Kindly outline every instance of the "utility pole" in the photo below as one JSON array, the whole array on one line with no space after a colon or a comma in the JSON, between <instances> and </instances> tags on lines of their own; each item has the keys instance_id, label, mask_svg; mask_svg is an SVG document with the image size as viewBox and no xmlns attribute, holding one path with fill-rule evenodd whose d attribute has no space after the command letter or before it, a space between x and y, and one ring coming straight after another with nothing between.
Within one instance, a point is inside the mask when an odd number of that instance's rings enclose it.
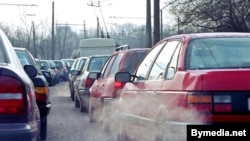
<instances>
[{"instance_id":1,"label":"utility pole","mask_svg":"<svg viewBox=\"0 0 250 141\"><path fill-rule=\"evenodd\" d=\"M85 19L84 21L84 37L86 40L87 37L86 26Z\"/></svg>"},{"instance_id":2,"label":"utility pole","mask_svg":"<svg viewBox=\"0 0 250 141\"><path fill-rule=\"evenodd\" d=\"M152 46L152 36L151 21L151 4L150 0L147 0L146 6L147 4L146 11L146 40L147 42L146 47L149 48Z\"/></svg>"},{"instance_id":3,"label":"utility pole","mask_svg":"<svg viewBox=\"0 0 250 141\"><path fill-rule=\"evenodd\" d=\"M32 21L33 37L33 43L34 53L34 57L37 58L36 44L35 30L34 22Z\"/></svg>"},{"instance_id":4,"label":"utility pole","mask_svg":"<svg viewBox=\"0 0 250 141\"><path fill-rule=\"evenodd\" d=\"M54 1L52 1L52 53L51 51L52 55L51 53L51 59L54 60L55 58L55 48L54 35Z\"/></svg>"},{"instance_id":5,"label":"utility pole","mask_svg":"<svg viewBox=\"0 0 250 141\"><path fill-rule=\"evenodd\" d=\"M99 38L100 25L99 24L99 18L97 16L97 38Z\"/></svg>"},{"instance_id":6,"label":"utility pole","mask_svg":"<svg viewBox=\"0 0 250 141\"><path fill-rule=\"evenodd\" d=\"M159 15L160 7L160 0L154 0L154 44L158 42L160 39L160 13Z\"/></svg>"}]
</instances>

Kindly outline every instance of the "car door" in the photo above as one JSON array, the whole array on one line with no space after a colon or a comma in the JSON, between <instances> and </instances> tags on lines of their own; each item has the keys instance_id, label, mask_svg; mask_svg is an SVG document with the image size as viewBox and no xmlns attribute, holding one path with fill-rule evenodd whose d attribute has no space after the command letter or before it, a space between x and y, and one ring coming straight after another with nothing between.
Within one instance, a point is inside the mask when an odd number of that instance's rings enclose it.
<instances>
[{"instance_id":1,"label":"car door","mask_svg":"<svg viewBox=\"0 0 250 141\"><path fill-rule=\"evenodd\" d=\"M160 99L159 95L162 84L164 80L164 76L169 63L177 47L180 43L180 41L176 40L173 41L164 41L155 46L144 59L138 68L135 74L136 78L133 83L127 83L125 87L126 91L122 93L122 99L120 99L120 103L125 102L123 103L129 106L125 110L125 115L129 115L129 119L133 119L128 123L128 127L135 128L143 133L145 138L151 137L155 136L153 131L157 130L154 125L159 111L159 107L161 108L159 101ZM142 138L142 135L126 130L127 134L128 134L134 138Z\"/></svg>"},{"instance_id":2,"label":"car door","mask_svg":"<svg viewBox=\"0 0 250 141\"><path fill-rule=\"evenodd\" d=\"M168 40L161 51L160 52L156 57L148 74L147 79L144 83L144 88L140 92L143 97L139 99L144 99L144 103L145 108L144 113L145 112L143 116L150 119L155 120L156 116L158 119L163 106L166 106L166 99L171 99L172 97L168 95L172 89L171 79L173 78L173 71L168 71L166 70L170 70L167 68L171 68L171 70L174 68L176 69L177 65L176 66L177 62L178 52L180 47L181 41L179 40ZM169 81L168 86L164 85L164 87L162 87L162 83L167 82L165 81Z\"/></svg>"},{"instance_id":3,"label":"car door","mask_svg":"<svg viewBox=\"0 0 250 141\"><path fill-rule=\"evenodd\" d=\"M103 84L102 86L103 88L102 98L109 97L109 98L113 98L115 97L114 93L115 89L115 83L114 78L115 74L118 70L122 59L124 54L125 53L121 53L117 54L114 61L113 62L108 74L103 73L106 75L106 80Z\"/></svg>"},{"instance_id":4,"label":"car door","mask_svg":"<svg viewBox=\"0 0 250 141\"><path fill-rule=\"evenodd\" d=\"M101 71L101 75L99 79L95 80L95 81L92 86L90 90L91 94L91 96L93 96L97 98L101 98L101 96L104 90L104 86L107 80L108 75L109 77L110 70L112 66L117 54L112 55L114 56L110 56L108 60Z\"/></svg>"}]
</instances>

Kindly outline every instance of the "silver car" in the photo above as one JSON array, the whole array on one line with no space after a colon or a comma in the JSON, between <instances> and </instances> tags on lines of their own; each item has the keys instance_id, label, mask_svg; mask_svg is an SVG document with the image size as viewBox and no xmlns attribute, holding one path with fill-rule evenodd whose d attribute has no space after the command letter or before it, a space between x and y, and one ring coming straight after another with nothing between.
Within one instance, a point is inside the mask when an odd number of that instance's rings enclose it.
<instances>
[{"instance_id":1,"label":"silver car","mask_svg":"<svg viewBox=\"0 0 250 141\"><path fill-rule=\"evenodd\" d=\"M23 68L15 52L13 47L3 31L0 28L0 104L0 141L35 141L40 140L40 116L38 107L36 101L34 85L31 79L37 75L37 70L34 66L30 65L25 65Z\"/></svg>"}]
</instances>

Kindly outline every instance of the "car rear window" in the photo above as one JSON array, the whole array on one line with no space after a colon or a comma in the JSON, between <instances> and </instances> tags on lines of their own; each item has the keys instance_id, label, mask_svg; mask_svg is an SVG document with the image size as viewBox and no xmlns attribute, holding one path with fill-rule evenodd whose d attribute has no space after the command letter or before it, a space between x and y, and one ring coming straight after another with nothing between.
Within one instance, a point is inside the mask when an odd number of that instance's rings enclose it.
<instances>
[{"instance_id":1,"label":"car rear window","mask_svg":"<svg viewBox=\"0 0 250 141\"><path fill-rule=\"evenodd\" d=\"M186 58L186 69L190 70L201 69L217 69L238 68L250 68L250 39L248 38L241 38L237 37L233 38L224 38L220 37L222 38L213 38L195 39L191 41L187 49Z\"/></svg>"},{"instance_id":2,"label":"car rear window","mask_svg":"<svg viewBox=\"0 0 250 141\"><path fill-rule=\"evenodd\" d=\"M0 43L0 63L6 63L7 62L6 59L5 52L3 48L1 41Z\"/></svg>"},{"instance_id":3,"label":"car rear window","mask_svg":"<svg viewBox=\"0 0 250 141\"><path fill-rule=\"evenodd\" d=\"M88 69L86 70L89 71L92 72L90 71L95 71L99 72L105 63L108 58L108 56L106 57L95 57L91 58Z\"/></svg>"},{"instance_id":4,"label":"car rear window","mask_svg":"<svg viewBox=\"0 0 250 141\"><path fill-rule=\"evenodd\" d=\"M50 68L49 64L45 61L40 61L41 68L42 66L44 70L45 68L46 70Z\"/></svg>"},{"instance_id":5,"label":"car rear window","mask_svg":"<svg viewBox=\"0 0 250 141\"><path fill-rule=\"evenodd\" d=\"M146 51L139 51L137 52L132 52L127 55L125 60L119 71L122 72L128 72L132 74L132 72L133 74L138 65L141 61L142 60L146 53Z\"/></svg>"},{"instance_id":6,"label":"car rear window","mask_svg":"<svg viewBox=\"0 0 250 141\"><path fill-rule=\"evenodd\" d=\"M22 65L22 66L27 65L34 65L27 54L25 52L17 50L15 50L20 61Z\"/></svg>"}]
</instances>

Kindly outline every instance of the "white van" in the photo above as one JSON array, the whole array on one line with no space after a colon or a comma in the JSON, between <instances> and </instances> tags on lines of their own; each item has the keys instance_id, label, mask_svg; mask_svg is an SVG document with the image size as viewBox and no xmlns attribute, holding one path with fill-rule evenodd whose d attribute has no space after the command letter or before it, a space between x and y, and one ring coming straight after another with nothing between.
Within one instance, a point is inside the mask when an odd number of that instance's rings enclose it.
<instances>
[{"instance_id":1,"label":"white van","mask_svg":"<svg viewBox=\"0 0 250 141\"><path fill-rule=\"evenodd\" d=\"M108 55L112 53L116 50L116 44L114 39L106 38L91 38L87 39L84 39L80 40L80 43L79 48L73 50L72 54L72 58L74 59L78 57L85 57L93 55L100 55L104 54Z\"/></svg>"}]
</instances>

